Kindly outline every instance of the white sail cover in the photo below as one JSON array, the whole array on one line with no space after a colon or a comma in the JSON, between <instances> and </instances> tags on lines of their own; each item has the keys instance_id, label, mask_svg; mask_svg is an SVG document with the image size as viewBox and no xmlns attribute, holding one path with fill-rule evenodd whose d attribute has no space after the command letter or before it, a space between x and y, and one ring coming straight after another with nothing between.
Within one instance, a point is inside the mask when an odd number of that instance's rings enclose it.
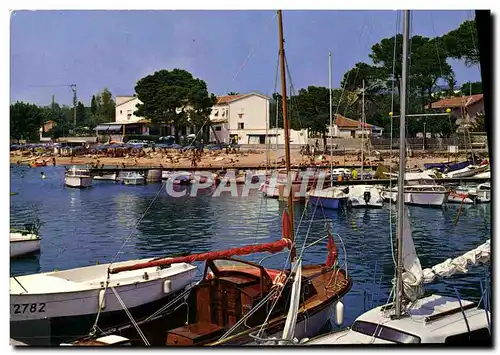
<instances>
[{"instance_id":1,"label":"white sail cover","mask_svg":"<svg viewBox=\"0 0 500 355\"><path fill-rule=\"evenodd\" d=\"M402 275L403 287L403 291L407 299L413 301L419 298L423 293L422 283L423 275L422 268L414 246L411 229L409 221L407 208L406 207L403 216L404 220L402 240L402 258L404 271Z\"/></svg>"},{"instance_id":2,"label":"white sail cover","mask_svg":"<svg viewBox=\"0 0 500 355\"><path fill-rule=\"evenodd\" d=\"M468 273L468 265L476 265L485 263L489 261L491 256L490 243L490 238L488 241L476 248L456 258L452 259L451 258L431 268L427 268L423 270L423 283L429 283L440 277L447 277L457 273Z\"/></svg>"},{"instance_id":3,"label":"white sail cover","mask_svg":"<svg viewBox=\"0 0 500 355\"><path fill-rule=\"evenodd\" d=\"M290 304L289 310L283 331L282 338L292 341L293 340L296 324L298 311L300 303L300 299L301 281L302 272L301 257L295 262L294 262L292 266L292 270L296 270L294 282L292 286ZM278 344L283 345L290 345L290 342L282 341Z\"/></svg>"}]
</instances>

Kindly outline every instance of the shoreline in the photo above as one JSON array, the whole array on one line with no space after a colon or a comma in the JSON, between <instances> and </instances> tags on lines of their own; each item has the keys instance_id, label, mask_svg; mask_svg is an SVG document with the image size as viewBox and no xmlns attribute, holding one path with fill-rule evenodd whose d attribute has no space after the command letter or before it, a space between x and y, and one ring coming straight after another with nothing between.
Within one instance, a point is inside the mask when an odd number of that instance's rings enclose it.
<instances>
[{"instance_id":1,"label":"shoreline","mask_svg":"<svg viewBox=\"0 0 500 355\"><path fill-rule=\"evenodd\" d=\"M281 169L285 167L284 162L281 155L277 156L274 152L270 152L267 160L266 153L221 154L216 155L204 154L194 167L191 157L179 155L174 157L162 155L150 157L103 157L93 156L55 157L56 166L85 165L98 164L107 167L121 167L130 168L134 167L172 169L213 169L248 168L265 169L268 160L267 168L271 169L275 168ZM333 168L351 167L362 166L357 154L349 154L341 157L324 155L318 156L314 160L308 157L301 157L299 153L291 154L293 167L316 166L320 168L330 168L330 158L333 164ZM448 154L427 154L423 157L417 156L407 158L407 165L412 168L424 168L424 164L452 161L461 161L466 159L465 155L450 159ZM18 164L28 166L29 161L40 160L46 161L48 166L53 166L53 156L23 156L10 154L10 164ZM386 157L382 160L371 161L371 164L376 166L381 164L394 166L398 164L398 155L391 157ZM364 167L369 167L370 163L366 161Z\"/></svg>"}]
</instances>

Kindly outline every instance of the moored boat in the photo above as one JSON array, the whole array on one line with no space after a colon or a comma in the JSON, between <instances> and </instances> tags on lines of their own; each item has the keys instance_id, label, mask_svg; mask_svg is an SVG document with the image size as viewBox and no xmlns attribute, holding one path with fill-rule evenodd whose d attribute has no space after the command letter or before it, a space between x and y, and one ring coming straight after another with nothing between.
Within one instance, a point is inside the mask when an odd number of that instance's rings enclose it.
<instances>
[{"instance_id":1,"label":"moored boat","mask_svg":"<svg viewBox=\"0 0 500 355\"><path fill-rule=\"evenodd\" d=\"M145 184L145 179L144 175L138 172L127 172L122 178L123 183L126 185L141 185Z\"/></svg>"},{"instance_id":2,"label":"moored boat","mask_svg":"<svg viewBox=\"0 0 500 355\"><path fill-rule=\"evenodd\" d=\"M93 179L89 169L81 168L75 167L77 166L73 166L65 171L65 185L69 187L84 188L91 187Z\"/></svg>"},{"instance_id":3,"label":"moored boat","mask_svg":"<svg viewBox=\"0 0 500 355\"><path fill-rule=\"evenodd\" d=\"M34 254L40 250L41 239L38 233L38 228L33 224L28 224L23 228L17 228L11 227L9 235L10 239L10 257L13 258Z\"/></svg>"}]
</instances>

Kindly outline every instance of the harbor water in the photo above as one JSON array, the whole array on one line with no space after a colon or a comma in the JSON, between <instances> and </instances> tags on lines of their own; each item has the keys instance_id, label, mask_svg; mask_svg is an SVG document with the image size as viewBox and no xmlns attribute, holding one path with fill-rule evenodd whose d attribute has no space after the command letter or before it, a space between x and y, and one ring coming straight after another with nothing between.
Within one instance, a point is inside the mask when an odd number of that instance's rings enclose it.
<instances>
[{"instance_id":1,"label":"harbor water","mask_svg":"<svg viewBox=\"0 0 500 355\"><path fill-rule=\"evenodd\" d=\"M189 196L189 187L179 187L188 191L185 197L172 197L167 194L160 183L151 183L140 186L126 186L115 182L95 181L89 189L75 189L64 186L64 167L31 168L11 165L11 191L18 194L11 196L10 211L11 224L32 223L36 218L42 223L40 231L42 238L40 255L11 261L11 276L66 269L109 262L118 254L117 260L179 255L224 249L251 244L275 241L281 238L281 215L286 206L284 202L266 198L255 188L247 197L234 197L226 191L216 198L210 188L199 192L196 197ZM326 226L330 223L339 249L339 260L353 279L353 288L345 298L345 324L349 324L368 307L385 303L389 297L394 269L392 242L396 236L396 206L386 203L382 209L353 209L345 211L329 211L301 204L295 204L298 254L307 236L307 245L326 235ZM415 246L423 268L429 267L477 247L491 237L491 208L489 204L473 206L464 205L459 216L459 205L449 205L441 210L409 206L410 219ZM426 286L426 291L456 297L458 292L461 297L477 302L481 298L480 282L490 281L490 266L475 266L467 274L452 277ZM303 251L305 263L323 263L326 259L326 239ZM268 267L282 268L285 263L287 252L267 257L262 264ZM242 257L257 262L268 254L256 254ZM40 179L42 170L47 178ZM203 265L199 263L200 277Z\"/></svg>"}]
</instances>

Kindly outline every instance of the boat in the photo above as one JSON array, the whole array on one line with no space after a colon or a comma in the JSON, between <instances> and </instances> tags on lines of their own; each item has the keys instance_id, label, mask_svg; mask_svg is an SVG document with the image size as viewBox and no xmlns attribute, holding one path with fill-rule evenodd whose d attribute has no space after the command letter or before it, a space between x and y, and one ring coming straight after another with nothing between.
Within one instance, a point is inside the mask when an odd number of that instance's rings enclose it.
<instances>
[{"instance_id":1,"label":"boat","mask_svg":"<svg viewBox=\"0 0 500 355\"><path fill-rule=\"evenodd\" d=\"M29 166L33 168L40 167L42 167L47 166L47 162L43 160L37 160L29 162Z\"/></svg>"},{"instance_id":2,"label":"boat","mask_svg":"<svg viewBox=\"0 0 500 355\"><path fill-rule=\"evenodd\" d=\"M450 172L462 169L466 167L472 163L468 159L467 161L458 162L454 162L432 163L428 163L424 164L424 168L427 169L435 169L440 171L441 172Z\"/></svg>"},{"instance_id":3,"label":"boat","mask_svg":"<svg viewBox=\"0 0 500 355\"><path fill-rule=\"evenodd\" d=\"M86 188L91 186L93 179L89 169L81 168L76 167L78 166L73 166L65 171L65 185L69 187L82 188Z\"/></svg>"},{"instance_id":4,"label":"boat","mask_svg":"<svg viewBox=\"0 0 500 355\"><path fill-rule=\"evenodd\" d=\"M10 258L15 258L28 255L32 255L40 250L41 239L38 232L38 228L36 224L26 224L23 228L19 228L11 227L9 235L10 239Z\"/></svg>"},{"instance_id":5,"label":"boat","mask_svg":"<svg viewBox=\"0 0 500 355\"><path fill-rule=\"evenodd\" d=\"M446 173L443 175L447 178L461 178L472 177L477 174L482 173L489 169L489 165L485 164L486 165L469 165L464 168Z\"/></svg>"},{"instance_id":6,"label":"boat","mask_svg":"<svg viewBox=\"0 0 500 355\"><path fill-rule=\"evenodd\" d=\"M492 344L490 323L491 315L489 311L481 309L474 303L466 300L434 294L424 296L424 284L461 272L467 272L467 265L485 263L489 261L491 256L490 241L452 260L449 259L423 271L414 245L407 211L404 206L404 198L399 193L397 203L397 250L395 270L396 274L395 280L394 301L374 308L357 317L351 328L338 332L331 333L311 339L302 339L302 345L349 344L396 343L427 343L468 344L473 343ZM399 186L404 186L406 92L407 86L408 43L409 37L409 10L405 10L403 21L403 63L402 67L400 141L400 162L398 182Z\"/></svg>"},{"instance_id":7,"label":"boat","mask_svg":"<svg viewBox=\"0 0 500 355\"><path fill-rule=\"evenodd\" d=\"M97 175L94 175L93 178L95 180L116 181L117 181L117 173L115 172L111 172L105 173L101 172Z\"/></svg>"},{"instance_id":8,"label":"boat","mask_svg":"<svg viewBox=\"0 0 500 355\"><path fill-rule=\"evenodd\" d=\"M447 203L448 201L449 203L472 204L476 204L478 196L477 190L476 188L472 188L465 186L457 186L450 189Z\"/></svg>"},{"instance_id":9,"label":"boat","mask_svg":"<svg viewBox=\"0 0 500 355\"><path fill-rule=\"evenodd\" d=\"M474 178L478 178L491 179L491 172L492 171L488 170L487 171L474 175Z\"/></svg>"},{"instance_id":10,"label":"boat","mask_svg":"<svg viewBox=\"0 0 500 355\"><path fill-rule=\"evenodd\" d=\"M124 176L122 178L123 183L126 185L144 185L145 183L145 179L144 175L138 172L126 172Z\"/></svg>"},{"instance_id":11,"label":"boat","mask_svg":"<svg viewBox=\"0 0 500 355\"><path fill-rule=\"evenodd\" d=\"M31 345L57 345L72 338L88 334L98 318L100 326L109 326L122 323L129 319L123 305L133 317L142 317L149 315L160 306L177 295L194 282L196 275L196 266L184 263L175 263L167 268L153 267L113 274L108 274L108 269L113 266L121 267L155 260L151 258L96 265L66 270L10 277L10 337Z\"/></svg>"},{"instance_id":12,"label":"boat","mask_svg":"<svg viewBox=\"0 0 500 355\"><path fill-rule=\"evenodd\" d=\"M404 200L405 204L422 206L425 207L442 207L448 201L449 191L444 186L436 184L432 171L426 171L422 172L405 173ZM383 200L391 200L394 202L397 200L398 188L397 186L390 188L386 187L382 189L381 193ZM395 176L399 174L391 174Z\"/></svg>"},{"instance_id":13,"label":"boat","mask_svg":"<svg viewBox=\"0 0 500 355\"><path fill-rule=\"evenodd\" d=\"M330 232L324 237L328 239L326 260L323 264L305 265L299 269L295 267L301 264L303 248L299 256L296 254L292 197L289 193L287 207L282 216L282 237L277 241L191 255L181 257L160 259L154 261L110 269L110 274L132 270L140 270L146 267L164 267L176 262L189 262L206 261L202 279L189 292L186 297L179 298L177 304L171 304L171 308L163 307L163 314L144 320L133 321L126 325L103 331L97 334L66 343L75 346L95 345L95 339L111 335L118 335L120 344L126 343L125 337L132 345L173 346L214 346L251 344L255 340L249 335L264 332L280 336L287 320L286 311L286 301L297 283L302 286L298 296L301 302L301 307L293 324L297 335L316 334L327 322L331 312L352 287L352 281L346 271L337 265L337 247ZM288 250L292 267L281 270L266 268L259 264L234 258L239 256L262 252L275 253ZM283 119L285 130L286 170L290 172L290 160L288 155L290 151L289 126L286 109L287 101L281 11L278 12L283 101Z\"/></svg>"},{"instance_id":14,"label":"boat","mask_svg":"<svg viewBox=\"0 0 500 355\"><path fill-rule=\"evenodd\" d=\"M383 208L383 199L380 193L380 189L373 185L353 185L349 186L348 199L348 206L354 208L358 207L377 208Z\"/></svg>"},{"instance_id":15,"label":"boat","mask_svg":"<svg viewBox=\"0 0 500 355\"><path fill-rule=\"evenodd\" d=\"M321 208L334 209L339 209L344 208L348 206L349 193L350 189L349 187L344 187L332 186L321 190L313 189L307 192L307 199L309 204L313 206L317 205Z\"/></svg>"},{"instance_id":16,"label":"boat","mask_svg":"<svg viewBox=\"0 0 500 355\"><path fill-rule=\"evenodd\" d=\"M480 184L476 187L477 197L477 202L480 203L487 203L491 202L491 185L490 181L485 183Z\"/></svg>"}]
</instances>

